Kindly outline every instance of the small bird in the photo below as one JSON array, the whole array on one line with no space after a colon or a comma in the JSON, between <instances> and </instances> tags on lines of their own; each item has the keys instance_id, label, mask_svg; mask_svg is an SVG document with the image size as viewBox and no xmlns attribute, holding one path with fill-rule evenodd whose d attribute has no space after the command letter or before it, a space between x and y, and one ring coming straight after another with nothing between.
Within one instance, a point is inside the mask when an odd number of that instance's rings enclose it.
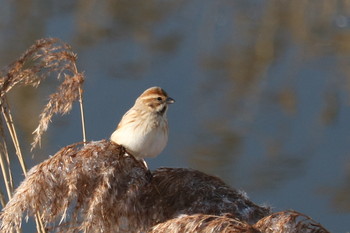
<instances>
[{"instance_id":1,"label":"small bird","mask_svg":"<svg viewBox=\"0 0 350 233\"><path fill-rule=\"evenodd\" d=\"M134 106L125 113L117 127L117 128L111 135L111 141L123 146L129 154L133 155L136 159L141 160L146 164L143 159L147 157L155 157L162 152L166 145L168 140L168 124L166 116L168 105L173 103L176 101L169 97L163 89L159 87L151 87L143 92L136 100Z\"/></svg>"}]
</instances>

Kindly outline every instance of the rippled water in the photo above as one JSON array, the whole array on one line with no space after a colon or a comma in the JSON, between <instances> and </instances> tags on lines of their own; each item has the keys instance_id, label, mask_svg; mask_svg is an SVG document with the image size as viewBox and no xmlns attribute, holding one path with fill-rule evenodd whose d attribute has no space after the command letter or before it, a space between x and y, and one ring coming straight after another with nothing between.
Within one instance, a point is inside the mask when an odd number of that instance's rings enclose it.
<instances>
[{"instance_id":1,"label":"rippled water","mask_svg":"<svg viewBox=\"0 0 350 233\"><path fill-rule=\"evenodd\" d=\"M163 166L170 167L191 167L220 177L234 187L245 190L254 202L270 204L277 210L293 209L307 214L333 232L345 232L350 230L350 69L350 1L285 1L207 0L91 1L1 0L0 17L0 66L5 66L15 59L38 38L57 37L70 44L79 57L79 69L86 72L85 101L88 140L97 140L109 137L120 118L144 89L156 85L163 87L176 102L168 111L171 134L167 148L158 158L147 160L152 169ZM49 93L54 92L56 81L46 81L38 90L30 88L20 89L10 96L16 117L17 126L23 145L30 144L39 113ZM55 118L43 142L42 150L37 150L34 160L27 156L30 166L38 163L64 146L81 140L78 105L69 116ZM19 170L16 177L17 182L23 179Z\"/></svg>"}]
</instances>

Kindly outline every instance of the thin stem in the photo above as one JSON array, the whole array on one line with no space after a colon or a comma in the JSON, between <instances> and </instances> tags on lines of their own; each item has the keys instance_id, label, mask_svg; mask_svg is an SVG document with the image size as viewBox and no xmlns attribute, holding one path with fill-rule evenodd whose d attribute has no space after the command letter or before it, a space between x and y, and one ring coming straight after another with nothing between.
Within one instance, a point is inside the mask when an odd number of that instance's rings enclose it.
<instances>
[{"instance_id":1,"label":"thin stem","mask_svg":"<svg viewBox=\"0 0 350 233\"><path fill-rule=\"evenodd\" d=\"M85 119L84 112L83 101L82 94L82 90L79 86L79 101L81 117L82 131L83 137L83 141L85 145L86 143L86 134Z\"/></svg>"},{"instance_id":2,"label":"thin stem","mask_svg":"<svg viewBox=\"0 0 350 233\"><path fill-rule=\"evenodd\" d=\"M14 187L10 166L10 161L7 147L5 139L5 135L3 129L3 122L1 117L0 120L0 134L1 138L0 151L0 164L6 189L8 196L9 200L10 198L11 200L14 188ZM4 116L4 109L2 108L1 107L2 111L2 112ZM1 101L0 105L3 106Z\"/></svg>"},{"instance_id":3,"label":"thin stem","mask_svg":"<svg viewBox=\"0 0 350 233\"><path fill-rule=\"evenodd\" d=\"M4 143L4 139L3 141L1 146L2 147L2 151L0 154L0 163L3 176L3 177L5 184L6 189L9 199L13 198L12 197L13 189L13 180L12 180L10 175L9 174L10 169L9 168L8 164L6 161L5 157L8 156L7 151L3 148L5 144L3 144Z\"/></svg>"},{"instance_id":4,"label":"thin stem","mask_svg":"<svg viewBox=\"0 0 350 233\"><path fill-rule=\"evenodd\" d=\"M26 166L20 146L15 128L11 112L5 95L4 95L2 99L1 107L3 115L5 119L10 135L16 151L17 156L22 168L24 174L26 177L27 171L27 170ZM36 212L35 216L36 226L39 233L46 233L42 219L40 217L39 212ZM13 198L12 197L12 194L13 188L9 195L9 199ZM3 159L1 155L1 157L1 165L2 165L2 161ZM6 149L6 143L4 142L5 147ZM8 159L8 163L9 165L9 161ZM3 166L0 167L2 167L3 170ZM4 141L4 136L3 139ZM13 180L12 183L13 185Z\"/></svg>"},{"instance_id":5,"label":"thin stem","mask_svg":"<svg viewBox=\"0 0 350 233\"><path fill-rule=\"evenodd\" d=\"M1 106L2 106L2 112L6 122L8 129L10 133L11 138L15 148L16 152L18 158L23 171L25 176L26 176L27 170L25 162L21 150L18 139L17 135L10 110L9 106L7 102L6 96L4 94L2 101L3 102Z\"/></svg>"},{"instance_id":6,"label":"thin stem","mask_svg":"<svg viewBox=\"0 0 350 233\"><path fill-rule=\"evenodd\" d=\"M35 215L36 229L37 227L38 233L46 233L46 229L45 228L42 220L40 216L38 210Z\"/></svg>"},{"instance_id":7,"label":"thin stem","mask_svg":"<svg viewBox=\"0 0 350 233\"><path fill-rule=\"evenodd\" d=\"M5 208L6 203L5 196L1 190L0 191L0 202L3 208L4 206Z\"/></svg>"},{"instance_id":8,"label":"thin stem","mask_svg":"<svg viewBox=\"0 0 350 233\"><path fill-rule=\"evenodd\" d=\"M5 139L5 135L3 129L3 122L1 116L0 118L0 132L1 140L0 149L1 147L0 155L0 159L1 169L3 174L3 178L5 183L6 189L8 196L9 199L11 199L13 195L14 188L14 184L11 171L10 160L8 151ZM0 190L0 201L2 206L5 207L6 203L6 200L4 195ZM3 115L4 116L5 115L2 100L4 99L1 99L0 103ZM17 233L22 233L21 229L17 227L16 230Z\"/></svg>"},{"instance_id":9,"label":"thin stem","mask_svg":"<svg viewBox=\"0 0 350 233\"><path fill-rule=\"evenodd\" d=\"M87 140L86 139L86 135L85 118L84 112L83 99L83 91L80 85L79 87L79 101L81 117L82 130L83 138L84 145L85 145ZM77 67L75 62L74 61L73 66L74 73L78 78L82 78L81 74L79 74Z\"/></svg>"}]
</instances>

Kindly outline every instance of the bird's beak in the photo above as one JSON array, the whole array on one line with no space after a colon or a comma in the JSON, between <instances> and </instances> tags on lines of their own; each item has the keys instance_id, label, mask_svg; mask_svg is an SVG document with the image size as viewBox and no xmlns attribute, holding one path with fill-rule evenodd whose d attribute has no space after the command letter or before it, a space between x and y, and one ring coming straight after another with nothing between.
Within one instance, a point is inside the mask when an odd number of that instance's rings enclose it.
<instances>
[{"instance_id":1,"label":"bird's beak","mask_svg":"<svg viewBox=\"0 0 350 233\"><path fill-rule=\"evenodd\" d=\"M167 105L168 104L171 104L175 102L175 100L170 97L169 96L166 100Z\"/></svg>"}]
</instances>

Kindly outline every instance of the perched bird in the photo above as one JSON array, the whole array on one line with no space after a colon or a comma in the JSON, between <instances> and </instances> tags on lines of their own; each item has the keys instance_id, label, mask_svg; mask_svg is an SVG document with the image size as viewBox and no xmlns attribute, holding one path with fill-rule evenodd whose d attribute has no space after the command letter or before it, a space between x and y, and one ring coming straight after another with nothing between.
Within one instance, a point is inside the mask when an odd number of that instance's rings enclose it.
<instances>
[{"instance_id":1,"label":"perched bird","mask_svg":"<svg viewBox=\"0 0 350 233\"><path fill-rule=\"evenodd\" d=\"M155 157L161 153L167 144L168 136L168 124L166 116L168 105L174 103L174 99L170 98L162 88L158 87L151 87L143 92L136 100L134 106L125 113L117 127L117 128L112 134L110 140L125 147L126 151L137 159L142 160L147 157Z\"/></svg>"}]
</instances>

